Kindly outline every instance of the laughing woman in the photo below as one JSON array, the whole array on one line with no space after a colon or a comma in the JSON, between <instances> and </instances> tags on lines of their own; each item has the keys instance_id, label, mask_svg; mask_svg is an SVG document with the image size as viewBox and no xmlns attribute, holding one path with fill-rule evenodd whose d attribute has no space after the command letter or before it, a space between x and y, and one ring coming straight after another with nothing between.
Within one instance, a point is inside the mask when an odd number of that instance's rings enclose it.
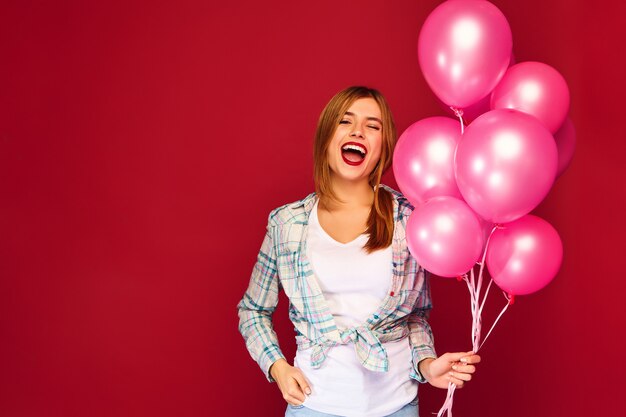
<instances>
[{"instance_id":1,"label":"laughing woman","mask_svg":"<svg viewBox=\"0 0 626 417\"><path fill-rule=\"evenodd\" d=\"M350 87L336 94L323 110L318 123L314 147L314 168L315 192L301 200L275 209L270 213L266 234L246 292L239 304L239 327L250 353L270 381L275 381L288 405L285 416L412 416L418 416L417 393L419 382L445 389L450 381L460 387L471 378L481 357L471 352L446 353L437 358L431 330L427 320L431 303L428 276L408 251L405 234L407 220L413 208L400 193L380 183L382 174L390 165L396 138L394 123L387 102L378 91L363 87ZM289 299L289 316L295 327L297 351L292 367L282 354L271 322L281 287Z\"/></svg>"}]
</instances>

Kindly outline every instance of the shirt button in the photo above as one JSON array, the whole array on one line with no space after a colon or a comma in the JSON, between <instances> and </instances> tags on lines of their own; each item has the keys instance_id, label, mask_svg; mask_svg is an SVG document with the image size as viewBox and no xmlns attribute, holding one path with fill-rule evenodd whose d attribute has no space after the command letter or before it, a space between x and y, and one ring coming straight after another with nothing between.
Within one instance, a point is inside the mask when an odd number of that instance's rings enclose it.
<instances>
[{"instance_id":1,"label":"shirt button","mask_svg":"<svg viewBox=\"0 0 626 417\"><path fill-rule=\"evenodd\" d=\"M392 291L388 294L393 297L395 293L393 292L395 291Z\"/></svg>"}]
</instances>

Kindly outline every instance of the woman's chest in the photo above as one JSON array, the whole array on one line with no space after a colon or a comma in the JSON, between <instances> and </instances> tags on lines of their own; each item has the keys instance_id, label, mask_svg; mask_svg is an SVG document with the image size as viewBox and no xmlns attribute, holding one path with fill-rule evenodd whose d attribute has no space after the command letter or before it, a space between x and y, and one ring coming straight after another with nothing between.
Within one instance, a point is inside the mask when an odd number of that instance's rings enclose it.
<instances>
[{"instance_id":1,"label":"woman's chest","mask_svg":"<svg viewBox=\"0 0 626 417\"><path fill-rule=\"evenodd\" d=\"M331 294L356 295L354 296L365 295L376 297L379 301L383 299L390 287L392 276L392 247L368 253L362 247L367 241L367 235L361 235L351 242L346 244L341 244L334 241L321 230L312 229L308 234L306 248L306 256L321 288L325 295Z\"/></svg>"},{"instance_id":2,"label":"woman's chest","mask_svg":"<svg viewBox=\"0 0 626 417\"><path fill-rule=\"evenodd\" d=\"M361 210L342 211L330 213L324 210L319 210L315 213L320 226L325 232L335 240L341 243L351 242L367 230L367 223L369 215L369 209L359 209Z\"/></svg>"}]
</instances>

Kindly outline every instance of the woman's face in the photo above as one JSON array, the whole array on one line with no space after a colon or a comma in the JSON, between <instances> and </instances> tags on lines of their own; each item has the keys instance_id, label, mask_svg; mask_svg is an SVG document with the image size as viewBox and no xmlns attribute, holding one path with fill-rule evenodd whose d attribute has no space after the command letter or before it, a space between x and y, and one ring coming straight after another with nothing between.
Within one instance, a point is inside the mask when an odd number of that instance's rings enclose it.
<instances>
[{"instance_id":1,"label":"woman's face","mask_svg":"<svg viewBox=\"0 0 626 417\"><path fill-rule=\"evenodd\" d=\"M368 180L370 174L380 159L382 144L382 120L380 108L375 100L371 98L362 98L355 101L343 116L331 140L327 155L330 168L333 176L352 181Z\"/></svg>"}]
</instances>

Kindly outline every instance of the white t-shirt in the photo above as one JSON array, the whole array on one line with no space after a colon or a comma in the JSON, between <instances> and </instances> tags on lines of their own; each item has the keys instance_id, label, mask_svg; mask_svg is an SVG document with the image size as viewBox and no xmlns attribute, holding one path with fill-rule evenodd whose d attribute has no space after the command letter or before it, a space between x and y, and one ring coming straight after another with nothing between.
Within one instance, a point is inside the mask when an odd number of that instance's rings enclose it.
<instances>
[{"instance_id":1,"label":"white t-shirt","mask_svg":"<svg viewBox=\"0 0 626 417\"><path fill-rule=\"evenodd\" d=\"M414 399L417 393L417 382L409 377L412 367L408 337L398 341L383 343L388 356L389 372L375 372L364 368L358 360L353 343L331 347L320 369L311 368L311 349L299 349L293 364L302 370L311 386L312 393L304 402L305 406L316 411L343 416L375 417L386 416L400 409ZM362 234L353 241L343 244L330 237L319 224L317 213L318 203L316 202L310 214L307 239L307 256L339 330L362 325L373 312L377 310L389 289L392 278L392 247L368 254L363 248L368 239L367 234Z\"/></svg>"}]
</instances>

